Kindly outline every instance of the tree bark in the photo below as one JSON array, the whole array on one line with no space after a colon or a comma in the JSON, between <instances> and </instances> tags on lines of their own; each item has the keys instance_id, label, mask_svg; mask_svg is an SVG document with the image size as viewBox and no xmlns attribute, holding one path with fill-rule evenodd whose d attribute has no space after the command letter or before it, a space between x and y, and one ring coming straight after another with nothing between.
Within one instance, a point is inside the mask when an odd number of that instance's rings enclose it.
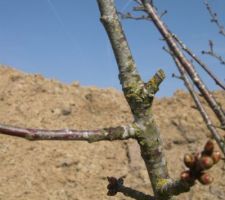
<instances>
[{"instance_id":1,"label":"tree bark","mask_svg":"<svg viewBox=\"0 0 225 200\"><path fill-rule=\"evenodd\" d=\"M157 92L160 84L165 77L164 71L160 70L145 84L142 80L136 69L136 66L133 59L123 30L116 11L113 0L98 0L98 3L101 14L101 20L109 37L117 62L119 70L119 75L125 97L130 107L134 117L135 123L139 130L136 134L136 138L140 146L142 158L143 158L150 178L155 198L159 200L167 200L172 199L171 194L163 187L172 181L169 176L165 156L163 150L162 143L159 130L156 125L151 108L155 93Z\"/></svg>"},{"instance_id":2,"label":"tree bark","mask_svg":"<svg viewBox=\"0 0 225 200\"><path fill-rule=\"evenodd\" d=\"M129 124L131 125L122 126L107 128L96 130L74 130L70 129L52 130L40 129L28 128L24 128L16 127L0 124L0 133L13 136L24 138L28 140L80 140L90 142L90 143L105 140L123 140L136 137L135 136L135 125Z\"/></svg>"}]
</instances>

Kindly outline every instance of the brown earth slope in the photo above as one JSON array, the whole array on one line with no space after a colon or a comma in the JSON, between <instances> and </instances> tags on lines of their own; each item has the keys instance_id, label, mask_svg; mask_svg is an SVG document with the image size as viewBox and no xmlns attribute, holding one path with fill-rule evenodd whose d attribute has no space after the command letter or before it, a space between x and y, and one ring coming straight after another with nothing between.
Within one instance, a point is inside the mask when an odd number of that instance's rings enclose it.
<instances>
[{"instance_id":1,"label":"brown earth slope","mask_svg":"<svg viewBox=\"0 0 225 200\"><path fill-rule=\"evenodd\" d=\"M102 142L90 144L86 142L66 141L36 141L32 142L19 138L0 135L0 200L83 200L116 199L120 200L131 199L120 194L114 197L106 197L107 176L126 176L125 184L143 192L151 193L150 184L144 164L140 156L139 149L135 141L131 140L123 142ZM28 75L4 66L0 66L0 122L17 126L58 129L59 128L92 129L119 125L128 123L132 121L131 114L122 93L114 89L100 89L93 87L82 87L76 82L70 85L66 85L54 80L48 80L39 75ZM154 100L154 112L164 140L169 169L172 176L177 178L184 167L182 161L184 153L200 149L209 136L208 132L189 95L181 91L177 91L173 97ZM225 167L222 161L210 171L216 180L209 186L196 185L189 193L179 196L179 200L211 200L225 199ZM225 92L215 92L215 96L225 108ZM215 118L211 112L211 117Z\"/></svg>"}]
</instances>

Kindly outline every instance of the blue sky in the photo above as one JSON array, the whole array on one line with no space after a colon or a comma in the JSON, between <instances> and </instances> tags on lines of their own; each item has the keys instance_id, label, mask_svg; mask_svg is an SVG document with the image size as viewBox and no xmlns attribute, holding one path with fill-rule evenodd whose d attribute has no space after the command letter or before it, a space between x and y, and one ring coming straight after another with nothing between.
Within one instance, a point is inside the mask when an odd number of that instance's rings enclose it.
<instances>
[{"instance_id":1,"label":"blue sky","mask_svg":"<svg viewBox=\"0 0 225 200\"><path fill-rule=\"evenodd\" d=\"M70 83L74 81L79 81L81 85L88 86L94 85L103 88L113 87L121 90L118 78L118 70L111 47L104 29L99 20L99 11L95 0L84 1L66 0L0 0L0 63L10 65L17 69L30 73L38 73L52 79L56 79L66 83ZM201 50L208 48L208 40L213 38L216 51L225 57L225 37L218 34L218 30L214 24L210 23L209 16L205 8L202 0L171 0L167 1L163 0L154 0L160 11L168 10L168 14L163 18L172 31L178 35L188 46L192 48L197 55L200 55ZM170 77L172 73L177 73L176 67L171 59L162 49L164 42L160 40L161 37L151 22L143 21L123 20L123 26L139 71L146 82L159 68L164 69L168 77L161 86L158 96L171 96L176 89L184 88L183 83L179 80ZM206 56L201 56L209 65L220 78L224 80L225 74L225 67L219 64L219 62ZM218 14L221 21L225 26L225 5L224 0L210 0L211 4ZM132 4L130 0L116 0L116 4L119 11L128 11L132 9ZM199 67L196 67L211 90L218 89L215 85Z\"/></svg>"}]
</instances>

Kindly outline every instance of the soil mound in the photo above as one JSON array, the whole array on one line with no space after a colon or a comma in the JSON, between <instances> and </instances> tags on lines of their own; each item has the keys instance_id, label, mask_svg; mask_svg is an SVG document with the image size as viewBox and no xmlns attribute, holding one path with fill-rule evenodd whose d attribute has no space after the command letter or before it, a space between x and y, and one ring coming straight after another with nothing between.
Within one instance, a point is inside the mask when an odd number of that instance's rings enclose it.
<instances>
[{"instance_id":1,"label":"soil mound","mask_svg":"<svg viewBox=\"0 0 225 200\"><path fill-rule=\"evenodd\" d=\"M113 198L106 195L107 176L126 176L125 185L150 194L152 192L148 176L137 145L134 140L109 142L102 142L90 144L86 142L68 141L36 141L32 142L19 138L0 135L0 200L81 200L90 199L94 200L105 199L130 199L119 194ZM132 122L132 116L122 93L114 89L101 89L94 87L81 87L78 82L66 85L54 80L48 80L40 75L29 75L1 65L0 70L0 122L17 126L58 129L62 128L85 129L93 129L120 125ZM161 131L168 160L168 166L171 174L175 179L184 168L182 160L185 153L200 149L210 135L190 96L182 91L177 91L173 97L156 99L153 107L156 119ZM209 186L196 185L189 193L179 196L179 200L207 200L212 199L217 200L225 198L225 165L222 161L212 169L211 173L215 180L213 184ZM213 93L217 99L225 108L225 92L218 91ZM215 116L212 112L208 111L216 124Z\"/></svg>"}]
</instances>

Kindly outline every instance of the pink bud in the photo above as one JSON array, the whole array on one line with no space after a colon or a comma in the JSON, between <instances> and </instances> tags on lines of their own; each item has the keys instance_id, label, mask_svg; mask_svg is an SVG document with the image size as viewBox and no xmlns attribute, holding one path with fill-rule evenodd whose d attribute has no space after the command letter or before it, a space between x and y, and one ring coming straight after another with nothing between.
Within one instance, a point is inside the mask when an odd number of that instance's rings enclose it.
<instances>
[{"instance_id":1,"label":"pink bud","mask_svg":"<svg viewBox=\"0 0 225 200\"><path fill-rule=\"evenodd\" d=\"M181 172L180 176L181 180L185 181L189 181L187 182L192 181L193 181L193 177L191 176L190 171L185 171Z\"/></svg>"},{"instance_id":2,"label":"pink bud","mask_svg":"<svg viewBox=\"0 0 225 200\"><path fill-rule=\"evenodd\" d=\"M204 147L203 155L204 154L211 155L213 153L214 147L214 142L213 144L212 140L208 140Z\"/></svg>"},{"instance_id":3,"label":"pink bud","mask_svg":"<svg viewBox=\"0 0 225 200\"><path fill-rule=\"evenodd\" d=\"M202 156L199 161L199 167L203 170L211 168L213 166L214 162L212 158L208 156Z\"/></svg>"},{"instance_id":4,"label":"pink bud","mask_svg":"<svg viewBox=\"0 0 225 200\"><path fill-rule=\"evenodd\" d=\"M184 158L184 162L186 166L186 167L191 168L193 168L195 166L196 162L195 156L191 154L185 154Z\"/></svg>"},{"instance_id":5,"label":"pink bud","mask_svg":"<svg viewBox=\"0 0 225 200\"><path fill-rule=\"evenodd\" d=\"M211 156L214 162L214 164L218 163L221 158L221 153L219 151L215 151L211 154L213 155Z\"/></svg>"},{"instance_id":6,"label":"pink bud","mask_svg":"<svg viewBox=\"0 0 225 200\"><path fill-rule=\"evenodd\" d=\"M200 183L202 183L204 185L208 185L212 183L213 182L213 178L208 174L206 173L202 173L198 179Z\"/></svg>"}]
</instances>

